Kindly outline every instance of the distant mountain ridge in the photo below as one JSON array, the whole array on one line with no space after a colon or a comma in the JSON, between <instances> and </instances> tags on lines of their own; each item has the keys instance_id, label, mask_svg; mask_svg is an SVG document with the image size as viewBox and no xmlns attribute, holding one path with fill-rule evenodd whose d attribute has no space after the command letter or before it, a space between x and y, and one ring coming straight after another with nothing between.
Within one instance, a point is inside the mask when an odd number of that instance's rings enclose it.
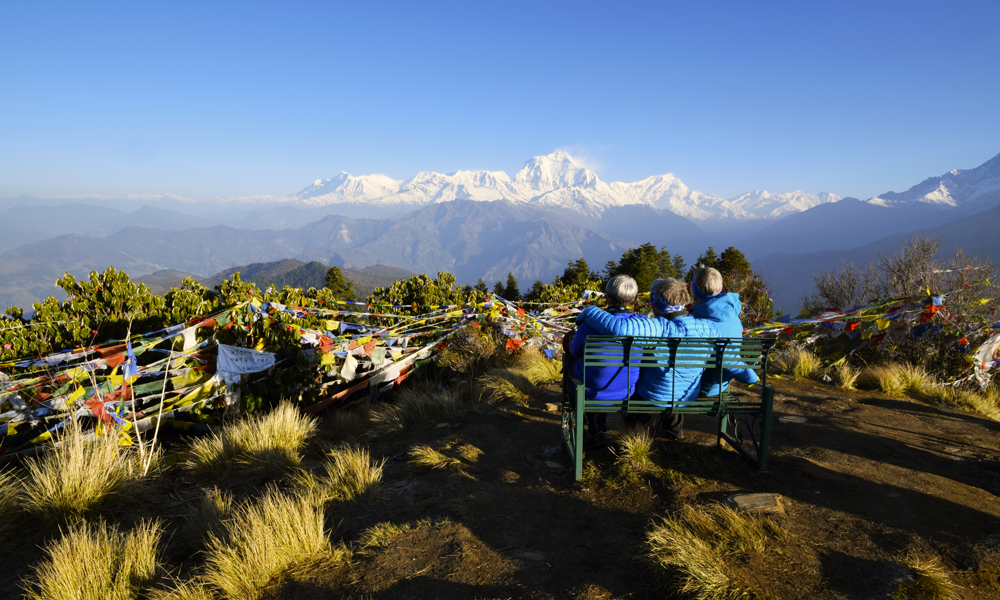
<instances>
[{"instance_id":1,"label":"distant mountain ridge","mask_svg":"<svg viewBox=\"0 0 1000 600\"><path fill-rule=\"evenodd\" d=\"M985 210L1000 203L1000 153L976 168L964 170L955 169L937 177L931 177L901 193L887 192L869 200L870 203L890 206L911 203L918 203L950 207L964 207L980 210Z\"/></svg>"},{"instance_id":2,"label":"distant mountain ridge","mask_svg":"<svg viewBox=\"0 0 1000 600\"><path fill-rule=\"evenodd\" d=\"M809 194L799 191L784 194L756 191L728 200L692 190L672 174L657 175L635 182L604 182L577 159L563 151L555 151L547 155L534 157L512 178L502 171L457 171L449 174L422 172L407 180L398 180L379 174L356 176L343 172L332 179L319 179L297 193L281 197L250 197L225 201L252 203L289 202L306 206L366 207L384 210L400 210L459 200L490 202L501 200L543 208L567 209L589 216L599 216L610 207L641 205L668 211L698 222L771 220L827 202L837 202L841 197L831 193Z\"/></svg>"}]
</instances>

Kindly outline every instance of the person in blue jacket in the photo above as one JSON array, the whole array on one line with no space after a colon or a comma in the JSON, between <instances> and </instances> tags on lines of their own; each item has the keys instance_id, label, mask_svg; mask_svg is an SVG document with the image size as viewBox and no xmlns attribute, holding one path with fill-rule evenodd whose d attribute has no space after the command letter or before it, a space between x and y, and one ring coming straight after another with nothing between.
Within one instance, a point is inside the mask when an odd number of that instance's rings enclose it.
<instances>
[{"instance_id":1,"label":"person in blue jacket","mask_svg":"<svg viewBox=\"0 0 1000 600\"><path fill-rule=\"evenodd\" d=\"M650 293L650 302L654 314L653 318L628 320L617 319L596 307L588 307L578 315L577 322L588 326L599 334L623 336L725 338L715 323L708 320L694 318L687 313L685 306L691 302L690 293L683 281L676 279L662 279L652 282ZM635 391L642 399L656 403L662 402L665 408L694 400L699 396L703 369L679 368L673 374L668 366L654 368L644 368ZM661 422L661 426L669 436L679 439L683 437L683 414L672 413L669 419ZM732 374L737 380L747 380L756 376L752 371L745 369L735 369Z\"/></svg>"},{"instance_id":2,"label":"person in blue jacket","mask_svg":"<svg viewBox=\"0 0 1000 600\"><path fill-rule=\"evenodd\" d=\"M586 383L586 398L593 400L622 400L629 397L636 388L640 369L636 368L626 369L622 367L587 367L585 373L582 359L587 337L596 332L584 322L578 326L569 343L569 351L575 362L572 367L573 376L577 381ZM642 319L642 316L632 313L629 307L634 303L638 293L637 283L631 276L619 275L610 279L605 287L609 315L618 320ZM593 440L606 431L607 413L585 413L589 434ZM618 355L622 352L620 346L614 346L608 349ZM640 358L637 351L635 357Z\"/></svg>"},{"instance_id":3,"label":"person in blue jacket","mask_svg":"<svg viewBox=\"0 0 1000 600\"><path fill-rule=\"evenodd\" d=\"M743 325L739 317L743 306L737 293L723 293L724 283L721 273L716 269L698 264L694 273L691 288L695 301L690 310L690 314L698 319L704 319L715 323L722 336L734 339L743 339ZM723 382L721 388L717 379L709 371L704 374L700 391L700 396L713 396L728 388L729 382L733 375L733 371L726 370L723 374ZM751 376L744 374L743 383L755 383L758 379L754 371L748 371Z\"/></svg>"}]
</instances>

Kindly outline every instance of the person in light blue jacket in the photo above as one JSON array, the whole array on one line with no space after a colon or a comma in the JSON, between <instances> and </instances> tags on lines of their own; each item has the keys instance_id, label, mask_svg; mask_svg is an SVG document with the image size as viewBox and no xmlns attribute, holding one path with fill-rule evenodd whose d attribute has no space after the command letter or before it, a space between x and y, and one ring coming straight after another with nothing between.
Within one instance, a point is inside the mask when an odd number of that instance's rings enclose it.
<instances>
[{"instance_id":1,"label":"person in light blue jacket","mask_svg":"<svg viewBox=\"0 0 1000 600\"><path fill-rule=\"evenodd\" d=\"M690 310L690 314L696 318L711 321L716 325L722 336L732 339L742 339L744 328L739 316L743 307L737 293L723 293L724 283L721 273L716 269L699 264L693 276L691 291L695 301ZM714 396L727 388L735 373L727 369L723 375L723 382L720 390L719 382L710 371L704 374L700 391L700 396ZM749 375L743 373L744 377L738 380L746 383L754 383L759 379L754 372L748 370Z\"/></svg>"}]
</instances>

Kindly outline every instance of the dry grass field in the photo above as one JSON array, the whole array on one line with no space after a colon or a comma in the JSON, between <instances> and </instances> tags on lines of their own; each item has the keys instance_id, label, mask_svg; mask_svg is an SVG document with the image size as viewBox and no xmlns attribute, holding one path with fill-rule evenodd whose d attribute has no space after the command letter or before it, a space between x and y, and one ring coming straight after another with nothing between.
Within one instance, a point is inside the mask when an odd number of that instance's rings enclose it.
<instances>
[{"instance_id":1,"label":"dry grass field","mask_svg":"<svg viewBox=\"0 0 1000 600\"><path fill-rule=\"evenodd\" d=\"M807 379L774 381L778 392L770 469L760 474L734 452L715 446L714 418L688 417L686 438L671 442L645 430L625 430L617 415L609 418L609 440L586 451L584 480L575 483L559 445L559 415L549 405L559 402L552 369L520 364L448 390L436 381L408 383L388 402L342 408L314 421L284 407L201 438L168 440L168 453L190 449L181 461L160 461L143 477L127 448L67 446L87 455L55 455L0 474L0 532L5 556L0 597L61 600L73 598L158 599L482 598L585 599L707 598L844 599L891 598L1000 598L1000 424L972 411L930 405L903 391L860 391ZM783 513L763 514L726 509L723 500L739 491L780 494ZM76 474L53 483L51 470L75 464Z\"/></svg>"}]
</instances>

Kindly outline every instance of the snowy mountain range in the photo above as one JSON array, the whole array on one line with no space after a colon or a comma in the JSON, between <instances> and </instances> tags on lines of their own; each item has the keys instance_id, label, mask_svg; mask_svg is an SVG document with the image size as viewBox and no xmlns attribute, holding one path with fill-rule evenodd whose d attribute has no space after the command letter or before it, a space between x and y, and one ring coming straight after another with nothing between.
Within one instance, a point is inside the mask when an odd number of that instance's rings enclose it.
<instances>
[{"instance_id":1,"label":"snowy mountain range","mask_svg":"<svg viewBox=\"0 0 1000 600\"><path fill-rule=\"evenodd\" d=\"M755 191L728 200L691 189L672 174L657 175L633 183L605 182L575 158L563 151L555 151L549 154L532 158L512 179L503 171L459 171L449 174L422 172L407 181L395 180L380 174L356 176L344 172L334 178L317 180L310 186L286 198L299 204L316 206L361 204L374 207L411 209L431 204L459 200L488 201L505 200L532 205L541 208L569 209L588 216L599 216L610 206L644 205L669 211L696 221L730 220L734 221L771 220L821 204L840 200L839 196L825 192L815 195L799 191L783 194Z\"/></svg>"},{"instance_id":2,"label":"snowy mountain range","mask_svg":"<svg viewBox=\"0 0 1000 600\"><path fill-rule=\"evenodd\" d=\"M503 171L459 171L449 174L422 172L407 181L395 180L383 175L354 176L344 172L332 179L320 180L285 199L310 206L345 205L411 209L431 204L456 200L492 201L503 200L534 205L540 208L570 209L588 216L598 216L611 206L643 205L667 210L701 224L716 222L772 221L825 204L838 202L842 197L828 192L811 194L800 191L779 193L757 190L728 199L690 189L673 174L656 175L636 182L604 182L578 160L564 151L556 151L532 158L512 179ZM902 193L888 192L866 200L869 204L892 207L914 204L981 211L1000 204L1000 154L975 169L950 171L939 177L931 177Z\"/></svg>"},{"instance_id":3,"label":"snowy mountain range","mask_svg":"<svg viewBox=\"0 0 1000 600\"><path fill-rule=\"evenodd\" d=\"M1000 203L1000 153L988 161L973 169L962 170L954 169L938 177L931 177L901 193L887 192L869 200L870 203L885 206L896 206L907 203L917 203L945 207L964 207L976 210L985 210Z\"/></svg>"}]
</instances>

